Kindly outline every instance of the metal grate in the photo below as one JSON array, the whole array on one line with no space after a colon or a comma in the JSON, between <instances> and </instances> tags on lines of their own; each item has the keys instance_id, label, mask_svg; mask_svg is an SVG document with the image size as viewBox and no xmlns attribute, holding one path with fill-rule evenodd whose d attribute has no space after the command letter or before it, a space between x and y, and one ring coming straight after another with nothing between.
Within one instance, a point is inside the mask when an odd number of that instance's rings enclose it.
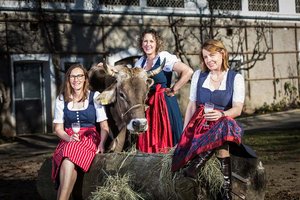
<instances>
[{"instance_id":1,"label":"metal grate","mask_svg":"<svg viewBox=\"0 0 300 200\"><path fill-rule=\"evenodd\" d=\"M74 0L40 0L40 2L45 3L47 2L52 3L73 3L76 1ZM28 2L26 3L32 2L36 2L38 1L28 0L16 0L20 2L23 1ZM15 0L3 0L6 1L17 1Z\"/></svg>"},{"instance_id":2,"label":"metal grate","mask_svg":"<svg viewBox=\"0 0 300 200\"><path fill-rule=\"evenodd\" d=\"M67 3L73 3L76 1L74 0L40 0L43 2L54 2Z\"/></svg>"},{"instance_id":3,"label":"metal grate","mask_svg":"<svg viewBox=\"0 0 300 200\"><path fill-rule=\"evenodd\" d=\"M99 0L99 4L102 5L113 5L128 6L139 6L139 0Z\"/></svg>"},{"instance_id":4,"label":"metal grate","mask_svg":"<svg viewBox=\"0 0 300 200\"><path fill-rule=\"evenodd\" d=\"M249 11L266 11L275 12L279 12L279 9L278 0L249 0L248 5L249 3Z\"/></svg>"},{"instance_id":5,"label":"metal grate","mask_svg":"<svg viewBox=\"0 0 300 200\"><path fill-rule=\"evenodd\" d=\"M300 0L295 0L296 12L296 13L300 13Z\"/></svg>"},{"instance_id":6,"label":"metal grate","mask_svg":"<svg viewBox=\"0 0 300 200\"><path fill-rule=\"evenodd\" d=\"M183 9L184 5L184 0L147 0L147 6L152 7L182 7Z\"/></svg>"},{"instance_id":7,"label":"metal grate","mask_svg":"<svg viewBox=\"0 0 300 200\"><path fill-rule=\"evenodd\" d=\"M209 0L208 3L209 3L209 7L212 9L219 10L242 10L242 7L241 0Z\"/></svg>"}]
</instances>

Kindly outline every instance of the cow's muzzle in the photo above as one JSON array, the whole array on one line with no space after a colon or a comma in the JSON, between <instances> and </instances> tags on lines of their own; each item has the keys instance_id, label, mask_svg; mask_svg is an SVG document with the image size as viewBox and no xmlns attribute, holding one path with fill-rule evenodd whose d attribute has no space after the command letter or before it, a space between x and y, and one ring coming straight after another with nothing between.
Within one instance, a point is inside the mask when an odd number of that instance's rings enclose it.
<instances>
[{"instance_id":1,"label":"cow's muzzle","mask_svg":"<svg viewBox=\"0 0 300 200\"><path fill-rule=\"evenodd\" d=\"M143 132L147 130L148 126L147 120L144 118L135 118L134 120L133 118L127 126L127 128L131 133L140 134L138 133Z\"/></svg>"}]
</instances>

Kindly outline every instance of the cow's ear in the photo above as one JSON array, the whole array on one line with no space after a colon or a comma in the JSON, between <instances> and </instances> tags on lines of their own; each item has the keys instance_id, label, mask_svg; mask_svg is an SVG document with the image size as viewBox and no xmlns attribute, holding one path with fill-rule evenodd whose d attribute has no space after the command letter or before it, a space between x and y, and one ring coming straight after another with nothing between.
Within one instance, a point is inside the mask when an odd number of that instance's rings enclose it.
<instances>
[{"instance_id":1,"label":"cow's ear","mask_svg":"<svg viewBox=\"0 0 300 200\"><path fill-rule=\"evenodd\" d=\"M116 90L117 84L112 84L111 86L106 89L101 93L100 93L96 99L97 102L102 105L107 105L112 103L115 102L116 98Z\"/></svg>"},{"instance_id":2,"label":"cow's ear","mask_svg":"<svg viewBox=\"0 0 300 200\"><path fill-rule=\"evenodd\" d=\"M154 84L154 80L152 78L148 78L147 81L146 81L149 88Z\"/></svg>"}]
</instances>

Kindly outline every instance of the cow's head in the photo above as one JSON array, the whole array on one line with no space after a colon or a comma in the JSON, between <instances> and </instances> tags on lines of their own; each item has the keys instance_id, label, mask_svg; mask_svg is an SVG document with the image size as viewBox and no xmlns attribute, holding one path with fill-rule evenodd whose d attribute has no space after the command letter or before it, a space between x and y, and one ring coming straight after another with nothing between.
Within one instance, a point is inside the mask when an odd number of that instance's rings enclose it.
<instances>
[{"instance_id":1,"label":"cow's head","mask_svg":"<svg viewBox=\"0 0 300 200\"><path fill-rule=\"evenodd\" d=\"M146 105L145 103L150 86L152 85L154 81L151 77L159 73L162 69L165 63L165 59L161 66L155 70L146 72L143 68L129 68L124 65L119 65L111 67L105 63L101 63L96 67L104 69L105 73L109 76L114 77L115 81L98 96L97 100L100 104L104 105L113 104L114 110L112 114L114 119L117 119L117 126L122 126L126 125L127 130L133 133L137 133L141 132L146 131L148 126L147 121L145 115Z\"/></svg>"}]
</instances>

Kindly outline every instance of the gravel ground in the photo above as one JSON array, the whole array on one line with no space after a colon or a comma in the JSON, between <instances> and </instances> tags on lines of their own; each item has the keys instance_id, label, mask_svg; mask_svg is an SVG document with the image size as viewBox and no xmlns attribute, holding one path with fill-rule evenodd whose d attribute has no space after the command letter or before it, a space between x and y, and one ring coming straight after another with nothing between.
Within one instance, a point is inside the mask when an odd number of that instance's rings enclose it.
<instances>
[{"instance_id":1,"label":"gravel ground","mask_svg":"<svg viewBox=\"0 0 300 200\"><path fill-rule=\"evenodd\" d=\"M0 200L39 200L41 199L38 194L36 188L36 182L38 171L45 159L51 155L55 145L49 146L48 149L33 150L37 148L35 148L25 145L21 141L12 143L0 145ZM299 179L300 171L300 159L293 161L268 163L263 165L266 169L268 182L267 183L266 200L300 200L300 177ZM22 150L23 148L23 152L19 152L15 149ZM11 153L4 153L8 151Z\"/></svg>"}]
</instances>

